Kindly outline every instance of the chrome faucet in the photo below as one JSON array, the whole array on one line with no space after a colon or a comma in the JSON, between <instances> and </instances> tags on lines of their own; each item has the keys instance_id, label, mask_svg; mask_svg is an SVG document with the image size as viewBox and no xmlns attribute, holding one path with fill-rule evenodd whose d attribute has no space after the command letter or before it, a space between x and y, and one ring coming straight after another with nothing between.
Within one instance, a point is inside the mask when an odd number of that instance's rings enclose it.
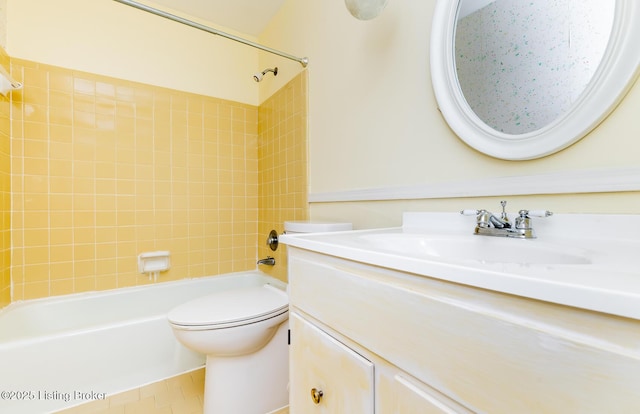
<instances>
[{"instance_id":1,"label":"chrome faucet","mask_svg":"<svg viewBox=\"0 0 640 414\"><path fill-rule=\"evenodd\" d=\"M552 215L552 212L545 210L520 210L515 220L513 227L505 210L507 201L501 201L502 211L500 218L486 210L474 210L466 209L459 212L464 215L475 215L477 224L473 233L477 235L484 235L502 237L523 238L528 239L537 237L531 224L531 217L548 217Z\"/></svg>"},{"instance_id":2,"label":"chrome faucet","mask_svg":"<svg viewBox=\"0 0 640 414\"><path fill-rule=\"evenodd\" d=\"M259 265L265 265L274 266L275 264L275 258L271 257L272 256L267 256L267 258L258 260L257 263Z\"/></svg>"}]
</instances>

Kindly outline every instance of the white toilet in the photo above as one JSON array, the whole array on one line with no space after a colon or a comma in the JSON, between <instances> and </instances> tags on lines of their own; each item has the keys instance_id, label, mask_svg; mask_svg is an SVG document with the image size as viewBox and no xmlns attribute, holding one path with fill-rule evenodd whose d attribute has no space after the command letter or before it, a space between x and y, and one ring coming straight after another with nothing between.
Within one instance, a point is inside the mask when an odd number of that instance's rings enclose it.
<instances>
[{"instance_id":1,"label":"white toilet","mask_svg":"<svg viewBox=\"0 0 640 414\"><path fill-rule=\"evenodd\" d=\"M269 284L261 286L249 286L214 293L185 303L168 312L168 320L177 339L186 347L206 355L204 406L204 414L266 414L288 405L289 352L288 345L288 296L285 291ZM351 230L351 223L302 222L285 222L285 232L290 233L306 233Z\"/></svg>"},{"instance_id":2,"label":"white toilet","mask_svg":"<svg viewBox=\"0 0 640 414\"><path fill-rule=\"evenodd\" d=\"M186 347L206 355L204 403L204 414L242 413L247 414L264 414L288 405L288 323L288 296L284 291L268 284L261 286L242 287L215 293L184 303L169 312L168 319L176 337Z\"/></svg>"}]
</instances>

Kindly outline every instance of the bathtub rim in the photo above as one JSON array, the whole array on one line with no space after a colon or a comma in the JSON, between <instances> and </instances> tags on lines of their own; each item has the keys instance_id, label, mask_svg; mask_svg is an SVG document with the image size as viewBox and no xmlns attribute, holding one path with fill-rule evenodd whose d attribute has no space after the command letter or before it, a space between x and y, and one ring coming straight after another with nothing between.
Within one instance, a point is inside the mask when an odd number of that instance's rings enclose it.
<instances>
[{"instance_id":1,"label":"bathtub rim","mask_svg":"<svg viewBox=\"0 0 640 414\"><path fill-rule=\"evenodd\" d=\"M30 299L24 299L13 301L8 305L0 309L0 317L13 309L39 303L55 303L69 300L70 299L85 299L96 296L109 296L125 292L132 292L157 287L157 288L166 287L169 285L180 285L195 281L205 281L224 278L234 278L244 276L254 276L266 279L267 282L286 292L287 287L287 283L273 277L259 270L244 271L225 273L217 275L213 275L165 281L152 282L147 284L114 288L101 290L94 290Z\"/></svg>"},{"instance_id":2,"label":"bathtub rim","mask_svg":"<svg viewBox=\"0 0 640 414\"><path fill-rule=\"evenodd\" d=\"M151 289L164 289L187 285L197 282L205 283L217 280L225 280L250 277L257 279L258 283L264 283L269 284L287 293L287 284L280 280L258 270L235 272L200 277L158 282L148 284L101 290L96 290L39 298L16 301L0 310L0 318L10 317L10 313L19 311L23 308L42 305L53 305L60 303L91 300L96 297L105 298L125 294L133 294L143 290L147 291ZM25 336L0 340L0 349L8 349L17 346L45 341L53 337L79 335L86 332L95 331L109 327L123 326L155 319L166 316L171 309L161 312L150 312L145 315L122 319L116 319L105 322L79 327L44 333L36 336Z\"/></svg>"}]
</instances>

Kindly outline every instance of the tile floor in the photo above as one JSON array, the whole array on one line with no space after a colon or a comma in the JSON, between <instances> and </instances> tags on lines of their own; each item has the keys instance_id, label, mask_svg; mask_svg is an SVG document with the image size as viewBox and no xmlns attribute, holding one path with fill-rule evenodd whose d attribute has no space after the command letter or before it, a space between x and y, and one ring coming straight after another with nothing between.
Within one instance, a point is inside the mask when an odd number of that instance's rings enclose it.
<instances>
[{"instance_id":1,"label":"tile floor","mask_svg":"<svg viewBox=\"0 0 640 414\"><path fill-rule=\"evenodd\" d=\"M161 381L136 389L114 395L104 400L100 400L88 403L59 412L66 414L87 414L91 413L112 414L189 414L202 413L203 407L204 377L204 368Z\"/></svg>"},{"instance_id":2,"label":"tile floor","mask_svg":"<svg viewBox=\"0 0 640 414\"><path fill-rule=\"evenodd\" d=\"M184 414L201 414L203 410L204 376L204 368L161 381L136 389L117 394L106 399L88 403L59 412L59 414ZM269 414L289 414L288 408L282 408Z\"/></svg>"}]
</instances>

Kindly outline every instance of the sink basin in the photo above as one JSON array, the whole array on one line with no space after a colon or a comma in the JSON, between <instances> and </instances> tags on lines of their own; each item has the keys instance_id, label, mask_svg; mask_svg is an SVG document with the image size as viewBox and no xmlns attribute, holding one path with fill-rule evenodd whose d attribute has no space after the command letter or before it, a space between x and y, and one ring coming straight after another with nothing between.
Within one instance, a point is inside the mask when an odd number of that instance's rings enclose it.
<instances>
[{"instance_id":1,"label":"sink basin","mask_svg":"<svg viewBox=\"0 0 640 414\"><path fill-rule=\"evenodd\" d=\"M356 230L351 232L283 235L282 241L304 260L311 260L314 255L326 256L326 266L341 269L345 260L382 269L385 282L393 280L393 270L402 273L401 283L408 288L423 282L420 277L427 277L429 285L436 280L474 287L537 300L640 320L640 270L638 256L640 249L640 214L615 214L609 215L587 214L557 214L548 220L534 219L533 224L538 236L535 240L473 235L474 220L455 212L404 212L401 227Z\"/></svg>"},{"instance_id":2,"label":"sink basin","mask_svg":"<svg viewBox=\"0 0 640 414\"><path fill-rule=\"evenodd\" d=\"M440 235L402 233L398 234L374 234L361 236L361 240L373 248L414 257L458 261L462 260L486 263L509 263L525 265L579 264L587 264L592 263L583 252L576 252L580 249L560 247L535 240L525 240L473 235Z\"/></svg>"}]
</instances>

